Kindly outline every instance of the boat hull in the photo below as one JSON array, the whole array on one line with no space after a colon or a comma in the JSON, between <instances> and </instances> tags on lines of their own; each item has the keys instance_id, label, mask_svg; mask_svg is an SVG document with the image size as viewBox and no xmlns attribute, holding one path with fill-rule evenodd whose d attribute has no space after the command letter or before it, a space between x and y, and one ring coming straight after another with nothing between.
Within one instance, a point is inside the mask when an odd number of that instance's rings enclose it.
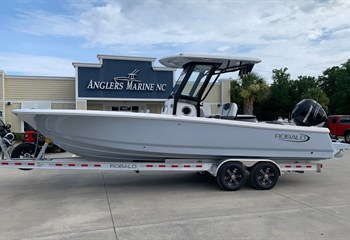
<instances>
[{"instance_id":1,"label":"boat hull","mask_svg":"<svg viewBox=\"0 0 350 240\"><path fill-rule=\"evenodd\" d=\"M310 127L288 126L217 119L141 113L92 111L86 110L53 110L21 109L12 111L45 136L50 138L56 145L70 152L85 158L103 161L162 161L166 159L197 159L220 160L230 158L256 158L306 160L313 160L328 159L333 157L333 148L328 129L324 128Z\"/></svg>"}]
</instances>

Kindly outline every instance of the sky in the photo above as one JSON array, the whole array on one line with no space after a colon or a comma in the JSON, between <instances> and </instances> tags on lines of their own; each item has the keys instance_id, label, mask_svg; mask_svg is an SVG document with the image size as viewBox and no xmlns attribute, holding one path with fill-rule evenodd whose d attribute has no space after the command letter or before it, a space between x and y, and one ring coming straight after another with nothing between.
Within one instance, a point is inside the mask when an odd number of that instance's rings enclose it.
<instances>
[{"instance_id":1,"label":"sky","mask_svg":"<svg viewBox=\"0 0 350 240\"><path fill-rule=\"evenodd\" d=\"M271 83L272 70L287 67L292 79L296 79L299 75L319 76L329 67L338 66L350 59L350 1L346 0L142 0L0 0L0 69L9 75L56 76L75 76L72 62L87 63L98 63L97 54L124 56L151 57L156 58L183 53L223 55L258 58L263 61L256 65L253 71L265 78L266 82ZM155 66L161 66L156 61Z\"/></svg>"}]
</instances>

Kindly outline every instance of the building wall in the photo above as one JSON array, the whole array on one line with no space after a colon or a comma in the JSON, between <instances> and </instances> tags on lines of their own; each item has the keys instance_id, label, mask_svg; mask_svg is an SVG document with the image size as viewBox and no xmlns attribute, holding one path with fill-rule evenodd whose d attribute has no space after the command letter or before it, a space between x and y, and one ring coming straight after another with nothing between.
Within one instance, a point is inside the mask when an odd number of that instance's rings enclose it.
<instances>
[{"instance_id":1,"label":"building wall","mask_svg":"<svg viewBox=\"0 0 350 240\"><path fill-rule=\"evenodd\" d=\"M230 102L230 84L231 80L219 80L212 88L206 99L205 98L204 103L210 105L210 107L212 115L215 115L218 111L220 107L222 104Z\"/></svg>"},{"instance_id":2,"label":"building wall","mask_svg":"<svg viewBox=\"0 0 350 240\"><path fill-rule=\"evenodd\" d=\"M104 105L103 103L93 102L88 102L87 105L87 109L90 110L96 110L103 111L104 109Z\"/></svg>"},{"instance_id":3,"label":"building wall","mask_svg":"<svg viewBox=\"0 0 350 240\"><path fill-rule=\"evenodd\" d=\"M223 80L221 81L222 87L223 99L223 103L227 103L231 101L230 100L231 92L230 94L231 88L231 80Z\"/></svg>"},{"instance_id":4,"label":"building wall","mask_svg":"<svg viewBox=\"0 0 350 240\"><path fill-rule=\"evenodd\" d=\"M87 101L85 100L77 100L76 103L76 109L79 110L84 110L88 109L87 106Z\"/></svg>"},{"instance_id":5,"label":"building wall","mask_svg":"<svg viewBox=\"0 0 350 240\"><path fill-rule=\"evenodd\" d=\"M32 101L75 101L75 78L63 78L27 77L9 76L5 76L5 99L9 101L14 100L19 100L23 101L27 100Z\"/></svg>"},{"instance_id":6,"label":"building wall","mask_svg":"<svg viewBox=\"0 0 350 240\"><path fill-rule=\"evenodd\" d=\"M16 116L12 112L13 109L28 108L41 108L64 109L76 109L75 96L75 78L64 77L20 76L11 76L0 73L0 101L1 99L0 110L4 108L2 119L5 123L12 124L12 132L23 132L23 122Z\"/></svg>"},{"instance_id":7,"label":"building wall","mask_svg":"<svg viewBox=\"0 0 350 240\"><path fill-rule=\"evenodd\" d=\"M74 103L51 103L51 109L76 109L76 104Z\"/></svg>"},{"instance_id":8,"label":"building wall","mask_svg":"<svg viewBox=\"0 0 350 240\"><path fill-rule=\"evenodd\" d=\"M5 113L4 116L6 116L4 120L5 123L7 124L11 124L11 130L14 132L22 132L21 119L12 113L12 110L21 108L21 103L14 103L10 105L6 105L5 109Z\"/></svg>"}]
</instances>

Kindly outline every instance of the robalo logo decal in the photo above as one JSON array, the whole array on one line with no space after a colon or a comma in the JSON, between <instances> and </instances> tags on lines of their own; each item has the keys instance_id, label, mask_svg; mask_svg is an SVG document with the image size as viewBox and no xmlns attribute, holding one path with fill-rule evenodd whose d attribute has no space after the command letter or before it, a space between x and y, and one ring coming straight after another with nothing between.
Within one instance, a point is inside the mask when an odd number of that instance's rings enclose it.
<instances>
[{"instance_id":1,"label":"robalo logo decal","mask_svg":"<svg viewBox=\"0 0 350 240\"><path fill-rule=\"evenodd\" d=\"M274 138L282 141L293 142L306 142L310 140L310 137L308 135L304 134L294 134L280 133L276 133Z\"/></svg>"}]
</instances>

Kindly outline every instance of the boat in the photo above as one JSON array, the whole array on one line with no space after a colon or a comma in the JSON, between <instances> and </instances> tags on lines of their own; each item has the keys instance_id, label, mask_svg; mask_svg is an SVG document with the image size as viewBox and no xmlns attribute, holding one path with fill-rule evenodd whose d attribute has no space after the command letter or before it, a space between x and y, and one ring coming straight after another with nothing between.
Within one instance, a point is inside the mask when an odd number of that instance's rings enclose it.
<instances>
[{"instance_id":1,"label":"boat","mask_svg":"<svg viewBox=\"0 0 350 240\"><path fill-rule=\"evenodd\" d=\"M325 114L317 103L311 100L298 104L296 110L298 122L305 126L280 125L250 121L243 121L237 117L237 105L233 103L227 103L219 116L204 116L202 107L202 103L222 73L236 72L240 75L249 73L260 60L255 58L181 54L163 58L158 61L166 67L177 68L184 68L160 114L150 113L119 112L84 110L19 109L13 110L15 114L45 136L51 139L54 144L67 151L84 158L102 161L164 161L168 159L196 159L219 160L237 158L246 158L280 160L320 160L332 158L341 151L341 147L332 141L327 128L312 125L320 125L324 120Z\"/></svg>"}]
</instances>

